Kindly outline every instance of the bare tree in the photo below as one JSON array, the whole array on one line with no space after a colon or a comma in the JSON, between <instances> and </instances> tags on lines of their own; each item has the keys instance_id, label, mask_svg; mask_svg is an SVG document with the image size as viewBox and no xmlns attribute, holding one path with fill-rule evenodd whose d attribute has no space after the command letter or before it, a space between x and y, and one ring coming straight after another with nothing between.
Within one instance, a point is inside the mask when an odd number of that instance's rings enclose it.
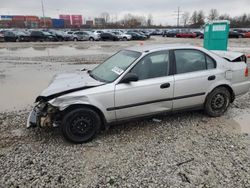
<instances>
[{"instance_id":1,"label":"bare tree","mask_svg":"<svg viewBox=\"0 0 250 188\"><path fill-rule=\"evenodd\" d=\"M194 11L190 19L191 24L195 25L196 23L197 25L197 11Z\"/></svg>"},{"instance_id":2,"label":"bare tree","mask_svg":"<svg viewBox=\"0 0 250 188\"><path fill-rule=\"evenodd\" d=\"M209 13L208 20L213 21L213 20L217 20L219 18L219 14L217 10L218 9L211 9Z\"/></svg>"},{"instance_id":3,"label":"bare tree","mask_svg":"<svg viewBox=\"0 0 250 188\"><path fill-rule=\"evenodd\" d=\"M182 16L183 25L186 26L188 24L190 17L190 13L188 12L184 12Z\"/></svg>"},{"instance_id":4,"label":"bare tree","mask_svg":"<svg viewBox=\"0 0 250 188\"><path fill-rule=\"evenodd\" d=\"M197 15L197 25L200 26L204 25L205 21L205 15L203 11L201 10L200 10Z\"/></svg>"}]
</instances>

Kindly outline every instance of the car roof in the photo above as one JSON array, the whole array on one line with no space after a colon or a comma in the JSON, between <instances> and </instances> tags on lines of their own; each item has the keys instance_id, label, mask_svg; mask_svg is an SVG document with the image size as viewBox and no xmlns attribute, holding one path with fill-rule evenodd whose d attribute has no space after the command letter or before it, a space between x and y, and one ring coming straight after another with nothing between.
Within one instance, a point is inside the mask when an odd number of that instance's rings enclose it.
<instances>
[{"instance_id":1,"label":"car roof","mask_svg":"<svg viewBox=\"0 0 250 188\"><path fill-rule=\"evenodd\" d=\"M176 43L178 44L168 44L152 45L140 45L127 48L125 49L127 50L141 52L155 51L162 50L179 49L201 49L200 47L189 45L191 44L180 44Z\"/></svg>"}]
</instances>

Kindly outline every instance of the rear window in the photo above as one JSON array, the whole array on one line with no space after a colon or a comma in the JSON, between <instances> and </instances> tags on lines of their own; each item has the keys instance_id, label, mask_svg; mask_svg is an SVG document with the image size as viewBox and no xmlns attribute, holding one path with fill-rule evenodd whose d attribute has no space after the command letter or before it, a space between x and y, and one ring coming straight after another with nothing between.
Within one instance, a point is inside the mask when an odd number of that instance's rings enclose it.
<instances>
[{"instance_id":1,"label":"rear window","mask_svg":"<svg viewBox=\"0 0 250 188\"><path fill-rule=\"evenodd\" d=\"M185 50L176 50L174 51L176 63L176 73L178 74L192 72L210 69L212 69L216 67L216 64L214 60L203 52L196 50L189 49Z\"/></svg>"}]
</instances>

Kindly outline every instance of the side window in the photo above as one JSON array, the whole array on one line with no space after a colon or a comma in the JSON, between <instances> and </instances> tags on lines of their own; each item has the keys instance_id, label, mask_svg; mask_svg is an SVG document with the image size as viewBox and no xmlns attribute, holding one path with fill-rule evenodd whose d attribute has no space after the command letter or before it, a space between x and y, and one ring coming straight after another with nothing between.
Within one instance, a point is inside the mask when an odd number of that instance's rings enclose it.
<instances>
[{"instance_id":1,"label":"side window","mask_svg":"<svg viewBox=\"0 0 250 188\"><path fill-rule=\"evenodd\" d=\"M176 62L176 68L177 74L184 73L193 72L195 71L206 70L206 61L205 56L202 52L195 50L176 50L174 51Z\"/></svg>"},{"instance_id":2,"label":"side window","mask_svg":"<svg viewBox=\"0 0 250 188\"><path fill-rule=\"evenodd\" d=\"M139 80L143 80L145 79L161 77L166 76L169 74L169 52L167 51L162 51L158 52L152 53L146 56L135 65L136 66L132 68L131 72L137 74Z\"/></svg>"},{"instance_id":3,"label":"side window","mask_svg":"<svg viewBox=\"0 0 250 188\"><path fill-rule=\"evenodd\" d=\"M216 68L216 65L214 60L208 56L206 56L207 68L208 69L212 69Z\"/></svg>"}]
</instances>

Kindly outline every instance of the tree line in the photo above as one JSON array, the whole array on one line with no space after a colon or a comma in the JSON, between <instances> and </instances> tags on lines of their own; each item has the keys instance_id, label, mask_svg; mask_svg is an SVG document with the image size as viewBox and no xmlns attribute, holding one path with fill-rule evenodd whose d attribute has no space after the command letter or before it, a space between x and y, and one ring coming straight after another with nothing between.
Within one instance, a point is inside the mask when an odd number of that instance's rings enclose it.
<instances>
[{"instance_id":1,"label":"tree line","mask_svg":"<svg viewBox=\"0 0 250 188\"><path fill-rule=\"evenodd\" d=\"M198 28L203 26L205 22L209 21L220 20L229 20L230 22L230 27L235 28L249 28L250 26L250 14L245 14L245 13L239 16L232 17L228 14L219 14L218 10L216 9L212 9L208 12L210 13L206 16L203 10L195 11L194 11L190 17L190 12L184 12L182 16L182 22L184 27L191 27Z\"/></svg>"},{"instance_id":2,"label":"tree line","mask_svg":"<svg viewBox=\"0 0 250 188\"><path fill-rule=\"evenodd\" d=\"M211 9L207 16L203 10L196 10L191 14L188 12L184 12L181 16L181 24L178 26L180 27L201 28L205 23L209 21L220 20L229 20L230 22L230 27L233 28L250 28L250 14L243 14L239 16L232 17L228 14L219 14L218 10L216 9ZM104 18L105 22L103 26L101 27L114 28L127 28L146 27L150 28L159 27L174 27L169 25L167 26L158 25L154 24L152 13L147 16L141 15L136 15L129 13L125 15L120 19L119 20L117 15L110 15L109 13L105 12L100 15L100 17Z\"/></svg>"}]
</instances>

